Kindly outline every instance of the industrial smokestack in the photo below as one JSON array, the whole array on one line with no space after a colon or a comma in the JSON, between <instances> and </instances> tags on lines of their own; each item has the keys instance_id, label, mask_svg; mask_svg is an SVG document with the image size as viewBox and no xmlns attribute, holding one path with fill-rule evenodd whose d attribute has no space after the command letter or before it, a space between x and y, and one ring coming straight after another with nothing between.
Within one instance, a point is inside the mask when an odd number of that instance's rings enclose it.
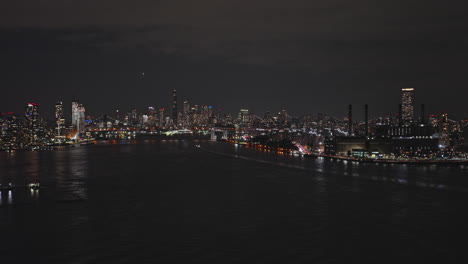
<instances>
[{"instance_id":1,"label":"industrial smokestack","mask_svg":"<svg viewBox=\"0 0 468 264\"><path fill-rule=\"evenodd\" d=\"M369 134L368 119L368 106L369 105L365 104L365 135L367 138Z\"/></svg>"},{"instance_id":2,"label":"industrial smokestack","mask_svg":"<svg viewBox=\"0 0 468 264\"><path fill-rule=\"evenodd\" d=\"M426 124L425 115L425 105L423 104L421 104L421 124Z\"/></svg>"},{"instance_id":3,"label":"industrial smokestack","mask_svg":"<svg viewBox=\"0 0 468 264\"><path fill-rule=\"evenodd\" d=\"M403 122L402 111L402 104L399 104L399 110L398 114L399 122L399 126L402 126Z\"/></svg>"},{"instance_id":4,"label":"industrial smokestack","mask_svg":"<svg viewBox=\"0 0 468 264\"><path fill-rule=\"evenodd\" d=\"M352 136L353 134L352 116L352 106L353 105L349 104L348 111L348 136Z\"/></svg>"}]
</instances>

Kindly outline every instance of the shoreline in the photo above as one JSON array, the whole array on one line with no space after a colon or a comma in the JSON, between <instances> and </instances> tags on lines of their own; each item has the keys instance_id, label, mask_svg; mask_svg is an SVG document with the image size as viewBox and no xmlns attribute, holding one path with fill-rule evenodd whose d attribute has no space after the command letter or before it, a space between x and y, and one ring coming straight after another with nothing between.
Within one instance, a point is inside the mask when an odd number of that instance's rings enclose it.
<instances>
[{"instance_id":1,"label":"shoreline","mask_svg":"<svg viewBox=\"0 0 468 264\"><path fill-rule=\"evenodd\" d=\"M396 160L394 159L390 160L380 159L366 159L352 158L339 156L334 156L321 154L315 156L331 160L335 159L337 160L341 160L362 163L387 164L391 164L412 165L464 165L468 165L468 160Z\"/></svg>"}]
</instances>

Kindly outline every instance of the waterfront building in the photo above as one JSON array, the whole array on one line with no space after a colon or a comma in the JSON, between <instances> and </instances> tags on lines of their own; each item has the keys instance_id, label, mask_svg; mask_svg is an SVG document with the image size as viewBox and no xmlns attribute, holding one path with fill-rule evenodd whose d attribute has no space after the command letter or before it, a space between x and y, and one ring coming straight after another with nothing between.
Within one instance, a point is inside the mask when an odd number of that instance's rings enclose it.
<instances>
[{"instance_id":1,"label":"waterfront building","mask_svg":"<svg viewBox=\"0 0 468 264\"><path fill-rule=\"evenodd\" d=\"M414 113L413 102L413 94L415 89L413 88L401 88L402 94L401 113L401 117L403 124L410 124L413 120Z\"/></svg>"},{"instance_id":2,"label":"waterfront building","mask_svg":"<svg viewBox=\"0 0 468 264\"><path fill-rule=\"evenodd\" d=\"M163 128L165 126L164 121L165 123L164 114L165 108L161 108L159 111L159 127Z\"/></svg>"},{"instance_id":3,"label":"waterfront building","mask_svg":"<svg viewBox=\"0 0 468 264\"><path fill-rule=\"evenodd\" d=\"M35 103L28 103L26 106L25 114L24 127L24 141L25 145L35 145L39 139L40 122L39 117L39 105Z\"/></svg>"},{"instance_id":4,"label":"waterfront building","mask_svg":"<svg viewBox=\"0 0 468 264\"><path fill-rule=\"evenodd\" d=\"M65 121L64 114L63 103L61 102L57 102L55 106L55 112L56 126L57 124L56 131L56 137L60 138L64 138L65 134Z\"/></svg>"},{"instance_id":5,"label":"waterfront building","mask_svg":"<svg viewBox=\"0 0 468 264\"><path fill-rule=\"evenodd\" d=\"M244 126L248 126L250 123L250 119L249 110L247 109L241 109L238 115L238 120L240 124L240 125Z\"/></svg>"},{"instance_id":6,"label":"waterfront building","mask_svg":"<svg viewBox=\"0 0 468 264\"><path fill-rule=\"evenodd\" d=\"M78 101L74 100L72 102L72 116L71 121L73 129L77 129L77 126L79 117L78 108L79 104Z\"/></svg>"},{"instance_id":7,"label":"waterfront building","mask_svg":"<svg viewBox=\"0 0 468 264\"><path fill-rule=\"evenodd\" d=\"M83 135L85 132L85 107L81 104L79 104L78 107L78 113L77 128L77 132L81 135Z\"/></svg>"}]
</instances>

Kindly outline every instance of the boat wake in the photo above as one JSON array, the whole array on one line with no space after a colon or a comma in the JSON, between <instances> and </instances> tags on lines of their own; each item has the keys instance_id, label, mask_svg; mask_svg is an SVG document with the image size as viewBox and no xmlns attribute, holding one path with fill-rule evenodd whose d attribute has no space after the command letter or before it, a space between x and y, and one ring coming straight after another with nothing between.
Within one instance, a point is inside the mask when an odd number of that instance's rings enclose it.
<instances>
[{"instance_id":1,"label":"boat wake","mask_svg":"<svg viewBox=\"0 0 468 264\"><path fill-rule=\"evenodd\" d=\"M270 161L263 159L249 157L231 153L228 153L211 150L197 145L197 149L209 153L216 155L260 163L265 164L300 170L310 172L316 173L317 179L323 181L326 179L323 176L331 174L343 176L349 176L355 179L366 180L370 181L392 183L407 186L412 186L440 190L468 193L468 188L461 186L453 186L444 184L427 182L419 180L416 181L393 177L383 176L368 176L362 175L358 173L352 173L344 171L330 170L325 170L321 168L310 168L298 165L291 164L285 163L287 162Z\"/></svg>"}]
</instances>

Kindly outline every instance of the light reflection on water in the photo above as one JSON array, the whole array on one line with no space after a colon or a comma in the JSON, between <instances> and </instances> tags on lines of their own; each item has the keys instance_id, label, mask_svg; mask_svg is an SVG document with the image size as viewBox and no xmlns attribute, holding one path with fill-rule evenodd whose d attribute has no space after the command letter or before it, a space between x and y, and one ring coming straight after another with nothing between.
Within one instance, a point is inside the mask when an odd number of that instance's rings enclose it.
<instances>
[{"instance_id":1,"label":"light reflection on water","mask_svg":"<svg viewBox=\"0 0 468 264\"><path fill-rule=\"evenodd\" d=\"M230 147L225 145L224 148L214 147L213 143L201 145L200 149L217 155L229 156L233 158L247 160L267 164L317 173L313 175L318 180L326 180L320 175L322 174L353 177L357 180L365 180L378 182L395 184L442 190L447 190L468 193L468 182L460 177L463 174L464 166L441 167L434 165L427 166L421 165L393 164L363 164L353 161L345 161L334 159L328 160L320 157L316 159L308 159L291 156L285 157L286 161L277 158L281 155L275 153L271 154L267 152L260 150L244 148L234 145ZM452 184L446 182L450 176L462 181L460 186L457 181ZM359 182L355 181L352 186L353 191L359 191ZM225 151L230 148L232 150Z\"/></svg>"},{"instance_id":2,"label":"light reflection on water","mask_svg":"<svg viewBox=\"0 0 468 264\"><path fill-rule=\"evenodd\" d=\"M420 257L429 255L444 256L433 249L447 252L455 247L448 245L448 234L457 234L457 223L468 222L458 212L465 207L465 192L454 192L447 196L453 186L468 186L461 179L466 172L457 168L444 168L365 164L321 159L306 159L267 152L263 154L230 145L203 141L195 143L190 141L153 140L143 142L127 141L99 142L95 145L77 147L49 152L17 153L13 161L0 152L0 181L14 179L18 187L11 192L2 191L0 198L0 229L2 236L15 238L15 243L1 240L2 262L75 263L149 263L165 262L169 259L182 263L229 262L268 262L268 257L282 263L330 262L340 255L357 261L370 252L396 260ZM41 181L41 191L28 190L23 184L33 180ZM464 251L464 245L460 244L455 253ZM207 151L194 148L198 143Z\"/></svg>"}]
</instances>

